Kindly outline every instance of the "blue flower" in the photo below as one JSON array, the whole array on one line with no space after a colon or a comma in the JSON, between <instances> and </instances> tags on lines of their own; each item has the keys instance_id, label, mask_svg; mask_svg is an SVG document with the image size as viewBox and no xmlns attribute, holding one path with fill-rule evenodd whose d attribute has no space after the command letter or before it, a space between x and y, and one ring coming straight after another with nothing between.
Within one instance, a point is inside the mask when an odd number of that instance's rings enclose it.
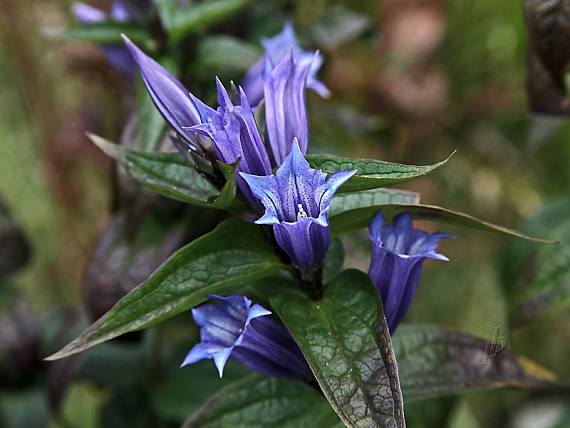
<instances>
[{"instance_id":1,"label":"blue flower","mask_svg":"<svg viewBox=\"0 0 570 428\"><path fill-rule=\"evenodd\" d=\"M76 20L82 23L90 24L104 21L108 19L117 22L127 22L132 20L133 16L121 0L115 0L112 5L110 14L108 15L103 11L87 4L80 2L76 2L72 4L72 13ZM107 44L100 46L106 58L116 69L127 76L131 76L133 72L133 62L127 49L123 46Z\"/></svg>"},{"instance_id":2,"label":"blue flower","mask_svg":"<svg viewBox=\"0 0 570 428\"><path fill-rule=\"evenodd\" d=\"M280 33L270 38L262 38L262 44L265 50L266 56L273 64L277 64L291 51L297 63L301 65L310 64L310 69L308 73L308 77L307 86L315 91L323 97L328 97L330 93L324 84L318 80L316 76L323 62L322 56L310 51L305 51L298 45L293 27L288 21ZM250 104L254 106L260 102L264 95L263 78L265 67L265 59L261 57L250 69L243 80L242 85L248 97Z\"/></svg>"},{"instance_id":3,"label":"blue flower","mask_svg":"<svg viewBox=\"0 0 570 428\"><path fill-rule=\"evenodd\" d=\"M123 35L123 39L129 51L139 70L144 83L155 105L164 118L177 133L188 143L194 142L196 137L194 133L187 128L201 123L200 115L193 102L191 95L185 87L169 72L163 67L151 58L145 54L133 43L127 37Z\"/></svg>"},{"instance_id":4,"label":"blue flower","mask_svg":"<svg viewBox=\"0 0 570 428\"><path fill-rule=\"evenodd\" d=\"M234 106L221 82L216 78L218 100L219 108L215 110L209 107L192 95L192 99L200 114L201 124L190 127L189 130L208 136L212 141L219 159L225 163L233 163L240 157L238 171L258 175L269 175L272 171L267 152L255 121L252 110L245 94L241 88L239 93L240 105ZM239 189L252 206L256 207L257 201L252 195L247 185L242 177L238 175L236 178Z\"/></svg>"},{"instance_id":5,"label":"blue flower","mask_svg":"<svg viewBox=\"0 0 570 428\"><path fill-rule=\"evenodd\" d=\"M350 178L356 171L343 171L335 172L326 181L326 173L320 170L311 169L301 152L295 139L291 152L274 175L258 176L240 173L249 186L254 196L261 200L266 209L264 215L255 223L272 225L277 243L287 254L295 265L305 271L313 270L322 263L330 242L330 232L327 214L331 200L338 188Z\"/></svg>"},{"instance_id":6,"label":"blue flower","mask_svg":"<svg viewBox=\"0 0 570 428\"><path fill-rule=\"evenodd\" d=\"M293 53L284 56L275 67L266 56L266 68L264 77L265 113L266 128L272 163L274 167L281 165L286 156L290 153L293 140L298 139L301 152L305 154L308 148L309 134L308 118L306 109L305 92L307 78L311 65L311 61L300 62L295 60Z\"/></svg>"},{"instance_id":7,"label":"blue flower","mask_svg":"<svg viewBox=\"0 0 570 428\"><path fill-rule=\"evenodd\" d=\"M401 213L394 218L393 225L384 225L385 220L381 209L372 220L369 228L370 232L369 237L372 242L372 256L369 271L369 275L380 293L385 315L390 332L393 333L409 308L419 280L423 263L426 258L448 261L449 259L436 251L440 239L454 237L444 233L429 233L413 228L410 212Z\"/></svg>"},{"instance_id":8,"label":"blue flower","mask_svg":"<svg viewBox=\"0 0 570 428\"><path fill-rule=\"evenodd\" d=\"M308 380L312 378L311 372L300 350L290 335L284 327L266 316L272 313L242 296L235 294L226 298L212 295L208 296L219 300L218 304L205 304L196 308L192 309L193 318L200 327L201 342L194 346L187 355L181 366L185 366L203 359L213 359L221 378L225 364L230 356L234 357L253 370L272 376Z\"/></svg>"}]
</instances>

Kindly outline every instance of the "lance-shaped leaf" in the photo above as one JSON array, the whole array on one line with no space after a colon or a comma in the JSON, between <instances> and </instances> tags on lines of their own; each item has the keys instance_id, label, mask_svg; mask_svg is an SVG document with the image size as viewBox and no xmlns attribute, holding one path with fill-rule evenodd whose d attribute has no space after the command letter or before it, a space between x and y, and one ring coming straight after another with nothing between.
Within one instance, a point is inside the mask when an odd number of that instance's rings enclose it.
<instances>
[{"instance_id":1,"label":"lance-shaped leaf","mask_svg":"<svg viewBox=\"0 0 570 428\"><path fill-rule=\"evenodd\" d=\"M339 192L353 192L363 190L374 189L393 185L410 181L426 175L446 164L455 152L454 152L446 159L433 165L421 166L399 164L382 161L365 159L354 159L328 155L307 155L306 158L312 168L316 169L320 169L328 173L332 173L338 171L357 170L356 174L346 183L340 188Z\"/></svg>"},{"instance_id":2,"label":"lance-shaped leaf","mask_svg":"<svg viewBox=\"0 0 570 428\"><path fill-rule=\"evenodd\" d=\"M188 33L198 31L223 19L234 14L249 4L253 0L212 0L198 3L194 3L182 8L177 8L175 13L171 18L166 20L169 24L169 36L175 43L184 38Z\"/></svg>"},{"instance_id":3,"label":"lance-shaped leaf","mask_svg":"<svg viewBox=\"0 0 570 428\"><path fill-rule=\"evenodd\" d=\"M235 172L237 165L219 164L221 170L227 180L221 192L197 171L183 156L177 153L142 152L124 149L100 137L90 134L89 138L104 152L118 161L134 180L164 196L196 205L220 209L227 208L235 202L236 188L236 176Z\"/></svg>"},{"instance_id":4,"label":"lance-shaped leaf","mask_svg":"<svg viewBox=\"0 0 570 428\"><path fill-rule=\"evenodd\" d=\"M293 287L278 289L276 283L269 299L273 307L291 333L301 349L326 397L343 422L349 426L405 427L403 405L398 378L398 372L389 334L382 312L382 306L377 291L367 275L357 270L345 270L326 286L323 299L314 302Z\"/></svg>"},{"instance_id":5,"label":"lance-shaped leaf","mask_svg":"<svg viewBox=\"0 0 570 428\"><path fill-rule=\"evenodd\" d=\"M529 236L514 230L501 226L490 223L467 214L436 206L419 204L388 204L355 209L343 212L335 216L330 216L331 230L333 234L340 234L352 231L356 229L367 227L373 216L377 213L379 209L383 210L384 215L388 222L396 215L405 211L409 211L414 219L430 220L477 229L489 231L532 241L544 243L555 243L555 241L546 240Z\"/></svg>"},{"instance_id":6,"label":"lance-shaped leaf","mask_svg":"<svg viewBox=\"0 0 570 428\"><path fill-rule=\"evenodd\" d=\"M387 204L418 204L421 196L417 193L404 190L394 189L387 189L381 188L349 193L339 193L335 195L331 202L329 213L329 217L333 217L347 211L356 210L362 208L375 207Z\"/></svg>"},{"instance_id":7,"label":"lance-shaped leaf","mask_svg":"<svg viewBox=\"0 0 570 428\"><path fill-rule=\"evenodd\" d=\"M559 385L552 373L533 362L504 349L505 343L498 340L492 342L464 333L435 326L410 326L402 325L396 332L393 338L393 343L398 363L401 384L405 400L416 400L439 396L459 394L472 389L491 389L508 387L525 388L546 388Z\"/></svg>"},{"instance_id":8,"label":"lance-shaped leaf","mask_svg":"<svg viewBox=\"0 0 570 428\"><path fill-rule=\"evenodd\" d=\"M274 255L272 250L263 237L262 229L250 223L237 220L229 220L221 224L213 231L194 241L176 252L143 283L122 299L108 312L73 341L60 351L47 358L51 360L66 357L128 332L141 329L168 318L197 305L206 300L205 294L231 294L258 278L270 275L283 267Z\"/></svg>"},{"instance_id":9,"label":"lance-shaped leaf","mask_svg":"<svg viewBox=\"0 0 570 428\"><path fill-rule=\"evenodd\" d=\"M270 378L257 374L253 374L224 388L213 396L193 415L184 423L183 428L199 427L203 428L232 427L270 427L311 428L315 427L330 428L339 428L344 426L332 410L325 398L313 388L301 382L284 379Z\"/></svg>"},{"instance_id":10,"label":"lance-shaped leaf","mask_svg":"<svg viewBox=\"0 0 570 428\"><path fill-rule=\"evenodd\" d=\"M139 43L143 43L151 38L150 34L146 28L140 24L135 22L126 22L105 21L79 25L62 30L58 29L46 29L47 36L56 38L69 39L100 44L123 44L121 34L128 34L130 39L134 42Z\"/></svg>"}]
</instances>

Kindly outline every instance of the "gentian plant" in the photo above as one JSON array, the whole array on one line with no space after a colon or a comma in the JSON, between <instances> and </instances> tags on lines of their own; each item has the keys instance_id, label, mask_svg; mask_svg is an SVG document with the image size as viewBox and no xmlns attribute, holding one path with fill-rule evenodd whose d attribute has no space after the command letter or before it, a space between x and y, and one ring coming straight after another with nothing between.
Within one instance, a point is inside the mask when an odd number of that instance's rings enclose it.
<instances>
[{"instance_id":1,"label":"gentian plant","mask_svg":"<svg viewBox=\"0 0 570 428\"><path fill-rule=\"evenodd\" d=\"M148 152L126 149L91 134L92 141L121 164L135 181L166 197L224 214L217 227L174 252L154 273L67 346L47 359L64 358L131 331L139 330L189 310L200 331L200 340L181 361L184 367L212 358L221 378L229 357L260 373L222 390L191 418L188 425L199 426L205 421L224 424L221 418L238 411L241 422L259 390L279 400L279 411L264 418L274 427L299 417L299 426L333 426L405 427L404 397L441 391L445 394L460 392L471 386L453 379L457 372L474 371L480 388L515 385L542 385L552 381L546 375L530 371L513 353L502 354L517 375L509 378L498 368L466 366L466 360L453 359L463 351L435 352L436 347L464 344L483 353L485 341L438 327L398 327L411 304L425 259L449 260L436 251L440 240L451 235L414 230L412 219L435 220L488 230L523 239L537 240L464 214L432 205L420 204L418 193L386 188L425 176L445 164L449 160L426 166L397 164L379 160L346 158L325 154L311 154L306 93L309 88L326 97L330 92L316 76L324 57L299 47L291 24L287 24L279 35L262 40L265 53L244 76L240 87L212 76L218 103L210 106L189 91L176 77L124 35L125 44L158 111L170 126L169 135L174 144L168 152ZM372 246L369 274L356 269L343 269L341 236L369 226ZM430 372L420 387L415 380L426 366ZM230 399L230 411L215 411Z\"/></svg>"}]
</instances>

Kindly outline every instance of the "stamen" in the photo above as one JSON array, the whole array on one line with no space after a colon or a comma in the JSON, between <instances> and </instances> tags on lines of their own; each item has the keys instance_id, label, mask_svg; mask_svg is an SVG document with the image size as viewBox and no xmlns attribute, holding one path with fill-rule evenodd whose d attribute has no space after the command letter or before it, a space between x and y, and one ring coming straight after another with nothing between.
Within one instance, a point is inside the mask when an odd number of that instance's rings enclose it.
<instances>
[{"instance_id":1,"label":"stamen","mask_svg":"<svg viewBox=\"0 0 570 428\"><path fill-rule=\"evenodd\" d=\"M298 221L302 218L307 218L308 216L306 212L305 212L303 207L302 204L299 203L298 206L297 221Z\"/></svg>"}]
</instances>

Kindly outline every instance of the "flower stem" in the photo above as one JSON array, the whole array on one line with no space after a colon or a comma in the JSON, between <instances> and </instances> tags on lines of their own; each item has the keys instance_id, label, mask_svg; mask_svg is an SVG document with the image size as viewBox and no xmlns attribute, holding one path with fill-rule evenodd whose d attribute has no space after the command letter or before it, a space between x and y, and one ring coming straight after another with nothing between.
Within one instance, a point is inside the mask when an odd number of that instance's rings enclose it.
<instances>
[{"instance_id":1,"label":"flower stem","mask_svg":"<svg viewBox=\"0 0 570 428\"><path fill-rule=\"evenodd\" d=\"M322 299L323 295L323 285L322 280L323 276L322 267L316 269L311 271L304 271L294 266L290 269L300 287L311 300L318 301Z\"/></svg>"}]
</instances>

